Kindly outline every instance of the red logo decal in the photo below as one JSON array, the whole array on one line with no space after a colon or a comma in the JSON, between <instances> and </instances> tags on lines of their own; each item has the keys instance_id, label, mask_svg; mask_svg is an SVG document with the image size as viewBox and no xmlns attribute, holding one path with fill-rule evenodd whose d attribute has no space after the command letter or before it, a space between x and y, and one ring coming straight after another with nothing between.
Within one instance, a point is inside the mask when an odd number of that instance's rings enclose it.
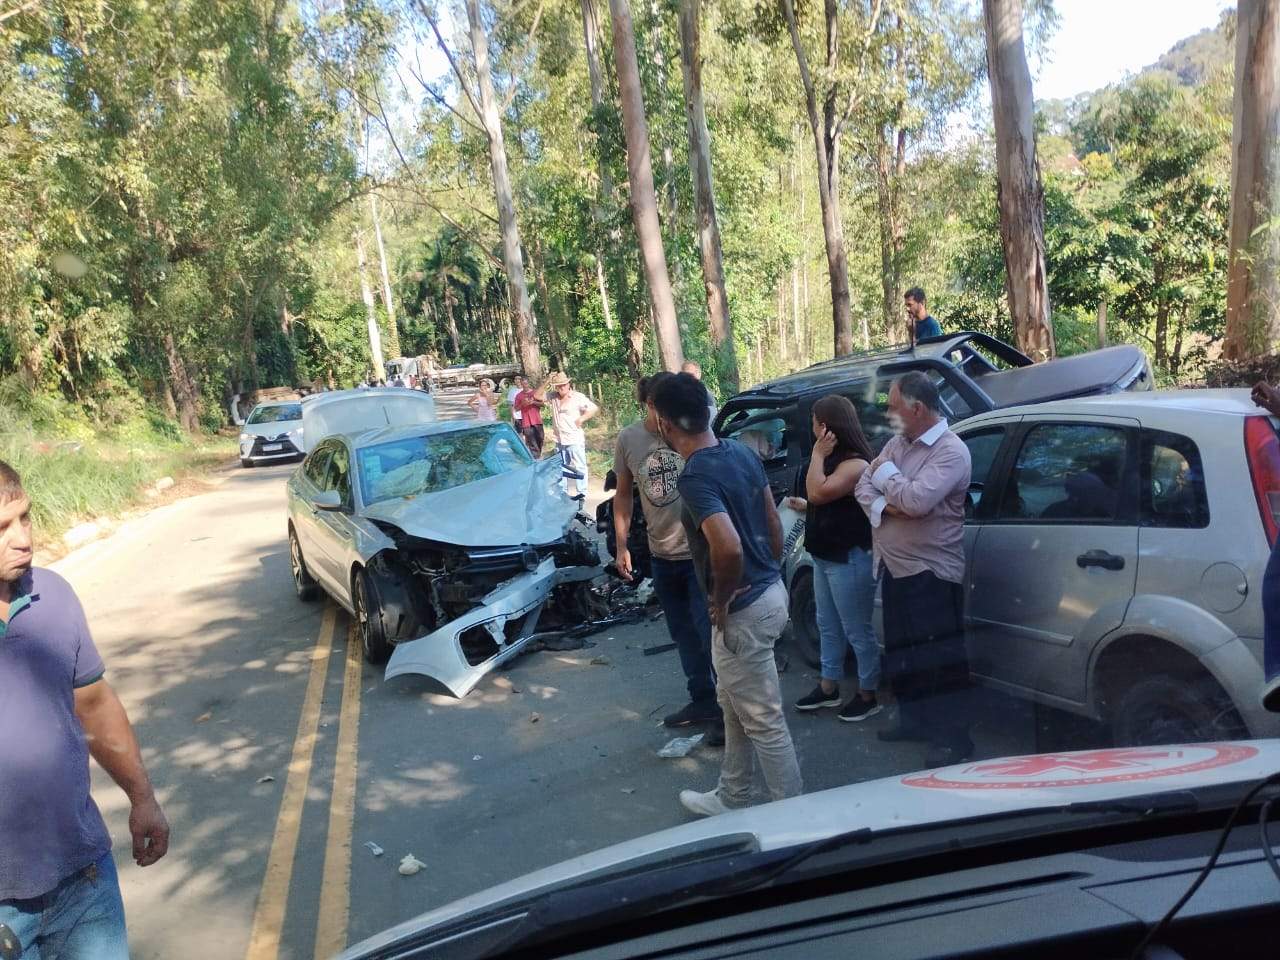
<instances>
[{"instance_id":1,"label":"red logo decal","mask_svg":"<svg viewBox=\"0 0 1280 960\"><path fill-rule=\"evenodd\" d=\"M957 789L1019 789L1076 786L1142 780L1180 775L1232 764L1251 758L1259 752L1252 746L1217 744L1196 744L1172 747L1107 749L1069 753L1033 755L982 762L904 778L901 782L906 786Z\"/></svg>"}]
</instances>

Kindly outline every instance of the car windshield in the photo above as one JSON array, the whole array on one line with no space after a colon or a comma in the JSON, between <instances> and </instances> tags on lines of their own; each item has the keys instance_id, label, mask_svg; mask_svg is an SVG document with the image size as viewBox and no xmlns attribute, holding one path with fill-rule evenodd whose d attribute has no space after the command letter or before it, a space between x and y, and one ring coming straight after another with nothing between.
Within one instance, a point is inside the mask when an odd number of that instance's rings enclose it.
<instances>
[{"instance_id":1,"label":"car windshield","mask_svg":"<svg viewBox=\"0 0 1280 960\"><path fill-rule=\"evenodd\" d=\"M481 427L400 439L362 448L357 453L359 482L364 503L371 504L392 499L434 493L527 467L533 462L525 446L507 424L492 424Z\"/></svg>"},{"instance_id":2,"label":"car windshield","mask_svg":"<svg viewBox=\"0 0 1280 960\"><path fill-rule=\"evenodd\" d=\"M297 403L262 406L255 409L246 422L252 424L272 423L298 420L302 419L301 405Z\"/></svg>"}]
</instances>

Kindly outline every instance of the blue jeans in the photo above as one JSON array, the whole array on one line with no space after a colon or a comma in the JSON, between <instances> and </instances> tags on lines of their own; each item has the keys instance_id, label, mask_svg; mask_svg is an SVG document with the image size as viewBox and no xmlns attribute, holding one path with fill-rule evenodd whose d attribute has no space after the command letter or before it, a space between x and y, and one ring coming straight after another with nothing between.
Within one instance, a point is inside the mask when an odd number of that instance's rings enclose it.
<instances>
[{"instance_id":1,"label":"blue jeans","mask_svg":"<svg viewBox=\"0 0 1280 960\"><path fill-rule=\"evenodd\" d=\"M695 702L715 702L716 688L712 673L711 654L711 628L706 599L698 582L692 560L671 560L653 556L651 562L653 586L664 614L670 636L676 644L691 700Z\"/></svg>"},{"instance_id":2,"label":"blue jeans","mask_svg":"<svg viewBox=\"0 0 1280 960\"><path fill-rule=\"evenodd\" d=\"M21 944L21 960L129 960L124 909L112 855L109 851L94 864L67 877L48 893L30 899L0 901L0 923L10 928Z\"/></svg>"},{"instance_id":3,"label":"blue jeans","mask_svg":"<svg viewBox=\"0 0 1280 960\"><path fill-rule=\"evenodd\" d=\"M561 458L564 469L575 474L578 494L586 495L588 488L588 466L585 448L585 444L558 444L557 451ZM568 493L569 477L564 477L561 484Z\"/></svg>"},{"instance_id":4,"label":"blue jeans","mask_svg":"<svg viewBox=\"0 0 1280 960\"><path fill-rule=\"evenodd\" d=\"M821 674L823 679L837 681L843 678L846 647L852 647L857 661L860 689L870 694L878 689L881 673L879 644L872 624L872 617L876 585L872 569L872 558L869 552L857 547L850 550L848 562L843 564L813 557L816 616L820 639Z\"/></svg>"}]
</instances>

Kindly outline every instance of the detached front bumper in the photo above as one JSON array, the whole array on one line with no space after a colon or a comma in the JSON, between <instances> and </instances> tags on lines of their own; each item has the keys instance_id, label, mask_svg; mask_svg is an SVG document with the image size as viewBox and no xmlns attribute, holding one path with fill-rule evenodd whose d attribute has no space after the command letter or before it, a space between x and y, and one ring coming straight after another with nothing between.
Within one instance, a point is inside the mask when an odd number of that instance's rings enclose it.
<instances>
[{"instance_id":1,"label":"detached front bumper","mask_svg":"<svg viewBox=\"0 0 1280 960\"><path fill-rule=\"evenodd\" d=\"M602 573L601 565L556 567L553 558L548 557L535 568L501 584L485 597L483 605L422 637L396 645L385 672L385 680L406 674L419 674L438 681L456 697L462 698L495 666L517 655L535 633L539 616L553 589L560 584L593 579Z\"/></svg>"}]
</instances>

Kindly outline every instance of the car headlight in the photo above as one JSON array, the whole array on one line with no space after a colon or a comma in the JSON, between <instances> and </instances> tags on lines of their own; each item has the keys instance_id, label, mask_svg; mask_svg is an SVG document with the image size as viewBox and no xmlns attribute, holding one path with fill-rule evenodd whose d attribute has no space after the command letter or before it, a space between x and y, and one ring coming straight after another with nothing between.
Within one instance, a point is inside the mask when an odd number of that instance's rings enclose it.
<instances>
[{"instance_id":1,"label":"car headlight","mask_svg":"<svg viewBox=\"0 0 1280 960\"><path fill-rule=\"evenodd\" d=\"M240 442L250 441L253 439L252 435L245 433L241 433L239 437Z\"/></svg>"}]
</instances>

